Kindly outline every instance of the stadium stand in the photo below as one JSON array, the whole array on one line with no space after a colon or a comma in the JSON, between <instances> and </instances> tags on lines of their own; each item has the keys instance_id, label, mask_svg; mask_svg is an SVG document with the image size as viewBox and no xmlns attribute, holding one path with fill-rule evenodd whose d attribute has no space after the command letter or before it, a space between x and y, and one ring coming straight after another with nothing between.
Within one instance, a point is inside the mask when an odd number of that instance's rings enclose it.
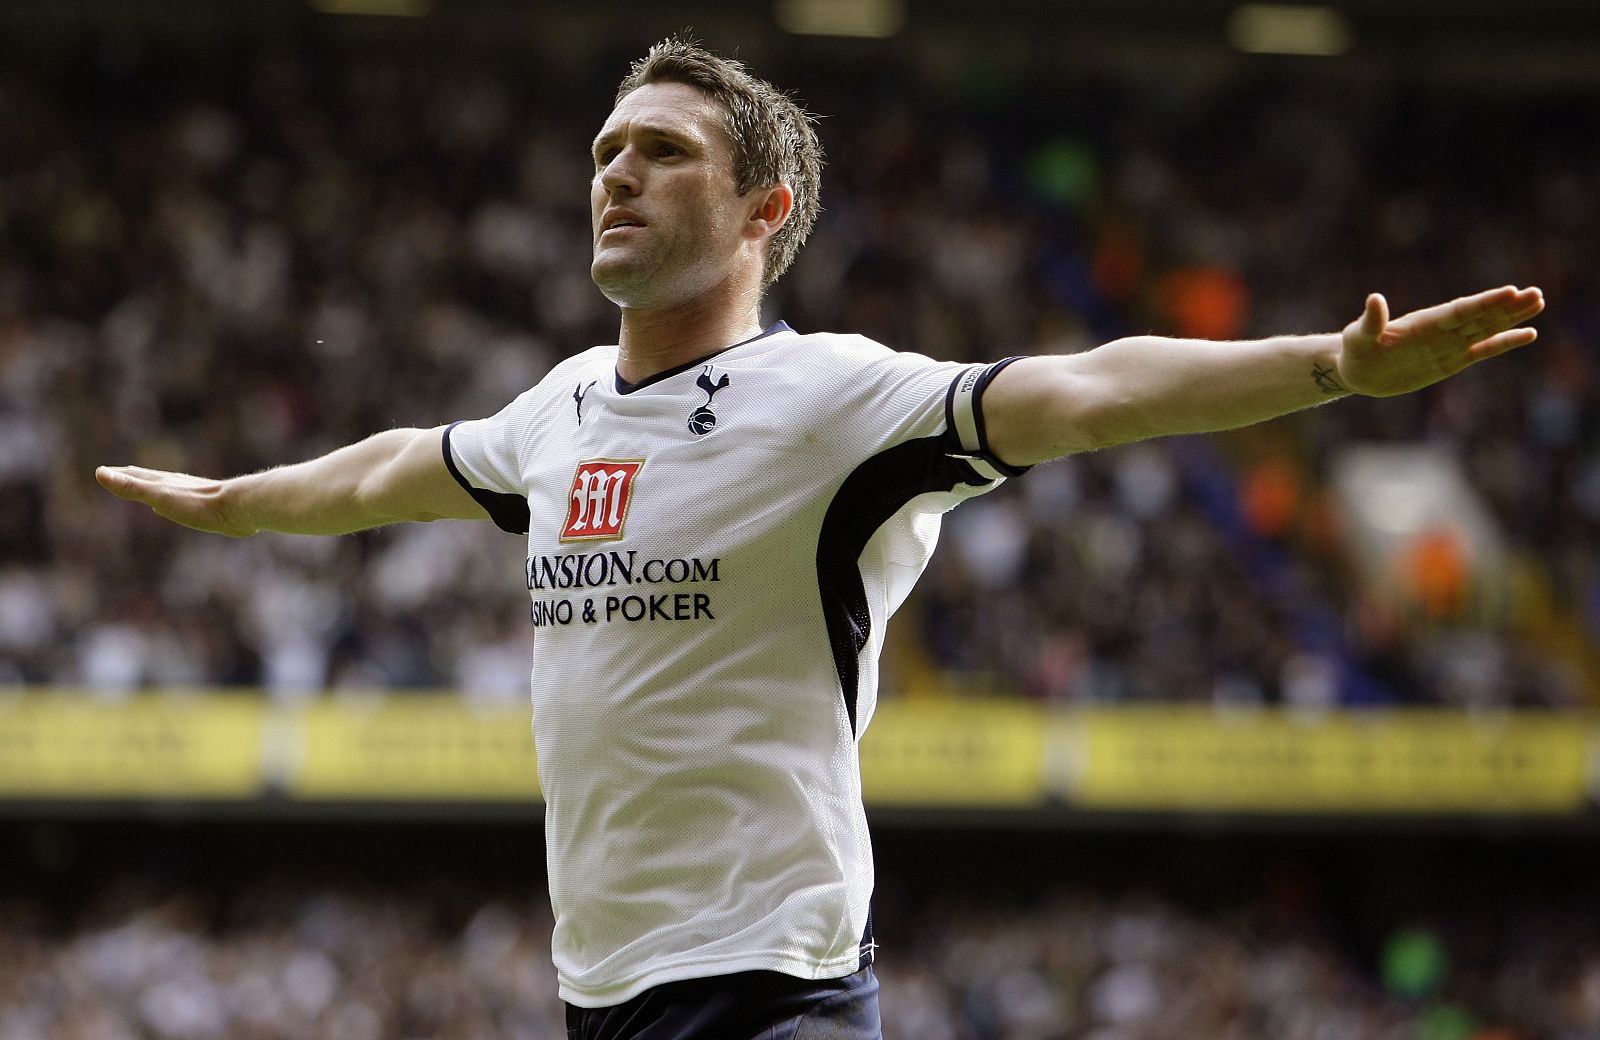
<instances>
[{"instance_id":1,"label":"stadium stand","mask_svg":"<svg viewBox=\"0 0 1600 1040\"><path fill-rule=\"evenodd\" d=\"M994 836L968 845L940 835L899 833L883 841L879 911L886 1036L914 1040L1151 1040L1179 1036L1386 1040L1585 1040L1600 1034L1600 905L1584 871L1588 853L1569 843L1424 842L1396 835L1362 839L1274 835L1219 847L1204 838ZM96 836L72 825L42 825L7 848L6 896L0 898L0 1040L384 1040L552 1040L565 1034L549 961L550 909L527 882L538 875L536 837L518 828L434 824L408 834L361 824L342 834L252 825L166 828L156 844L146 832ZM1522 887L1534 852L1542 885ZM1006 886L994 886L995 863L1004 863Z\"/></svg>"},{"instance_id":2,"label":"stadium stand","mask_svg":"<svg viewBox=\"0 0 1600 1040\"><path fill-rule=\"evenodd\" d=\"M949 359L1084 348L1133 329L1221 337L1341 326L1368 288L1385 288L1398 307L1513 277L1545 285L1554 304L1536 351L1409 400L1345 403L1234 438L1147 445L1056 463L953 515L947 547L901 627L900 687L916 692L951 670L1051 701L1567 706L1585 701L1600 627L1600 484L1594 382L1594 111L1571 97L1246 74L1187 84L1019 71L992 82L903 56L885 66L776 64L771 73L819 110L832 162L818 232L769 308L800 328L844 328ZM168 41L108 36L85 43L52 70L10 65L0 75L0 190L8 249L0 256L4 453L0 460L0 681L85 686L111 698L147 686L260 685L290 699L339 688L452 687L494 700L520 697L528 631L519 623L516 540L464 526L421 527L328 542L267 537L245 546L183 536L100 498L87 477L94 463L116 459L222 475L295 460L391 425L426 425L493 411L560 357L614 335L614 319L586 279L585 146L617 69L597 61L561 81L526 58L417 51L328 35L201 56ZM1516 561L1509 591L1485 593L1447 542L1390 583L1436 590L1399 601L1361 587L1327 487L1342 444L1425 441L1459 458ZM1472 142L1504 132L1520 148L1483 154Z\"/></svg>"}]
</instances>

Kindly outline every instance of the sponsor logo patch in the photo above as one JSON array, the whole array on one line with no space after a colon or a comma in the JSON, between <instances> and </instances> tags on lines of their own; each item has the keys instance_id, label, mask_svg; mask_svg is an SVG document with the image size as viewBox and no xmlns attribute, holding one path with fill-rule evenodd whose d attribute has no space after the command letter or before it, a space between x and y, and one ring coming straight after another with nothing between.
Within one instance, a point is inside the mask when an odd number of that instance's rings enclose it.
<instances>
[{"instance_id":1,"label":"sponsor logo patch","mask_svg":"<svg viewBox=\"0 0 1600 1040\"><path fill-rule=\"evenodd\" d=\"M644 463L643 459L620 460L597 459L580 462L576 469L570 494L568 512L559 537L560 542L600 541L621 539L631 502L636 475Z\"/></svg>"}]
</instances>

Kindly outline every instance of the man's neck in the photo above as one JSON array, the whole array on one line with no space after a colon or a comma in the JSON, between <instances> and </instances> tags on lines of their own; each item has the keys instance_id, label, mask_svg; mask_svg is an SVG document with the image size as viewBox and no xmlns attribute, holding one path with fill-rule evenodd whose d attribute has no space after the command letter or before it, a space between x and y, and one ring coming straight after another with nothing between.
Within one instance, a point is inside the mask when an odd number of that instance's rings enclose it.
<instances>
[{"instance_id":1,"label":"man's neck","mask_svg":"<svg viewBox=\"0 0 1600 1040\"><path fill-rule=\"evenodd\" d=\"M672 308L651 311L623 308L616 372L627 382L638 383L660 373L754 337L761 332L758 303L754 300L745 306L728 306L725 301L710 302L703 299Z\"/></svg>"}]
</instances>

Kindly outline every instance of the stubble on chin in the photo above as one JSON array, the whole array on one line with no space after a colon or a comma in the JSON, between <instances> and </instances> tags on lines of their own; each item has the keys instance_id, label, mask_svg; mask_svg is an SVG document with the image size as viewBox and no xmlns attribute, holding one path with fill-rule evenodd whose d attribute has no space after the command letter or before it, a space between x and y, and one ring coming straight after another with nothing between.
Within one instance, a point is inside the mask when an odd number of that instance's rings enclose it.
<instances>
[{"instance_id":1,"label":"stubble on chin","mask_svg":"<svg viewBox=\"0 0 1600 1040\"><path fill-rule=\"evenodd\" d=\"M642 305L648 295L649 280L645 273L632 265L614 262L604 263L598 258L591 263L591 279L603 295L614 304L620 307L636 307Z\"/></svg>"}]
</instances>

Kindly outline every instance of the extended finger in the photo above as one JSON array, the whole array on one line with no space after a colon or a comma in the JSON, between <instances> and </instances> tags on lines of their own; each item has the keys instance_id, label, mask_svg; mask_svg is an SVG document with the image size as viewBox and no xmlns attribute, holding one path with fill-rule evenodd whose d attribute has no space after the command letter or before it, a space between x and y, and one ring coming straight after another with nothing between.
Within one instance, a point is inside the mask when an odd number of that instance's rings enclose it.
<instances>
[{"instance_id":1,"label":"extended finger","mask_svg":"<svg viewBox=\"0 0 1600 1040\"><path fill-rule=\"evenodd\" d=\"M1538 289L1529 290L1529 294L1525 302L1519 300L1520 306L1512 313L1511 321L1519 324L1536 316L1543 311L1545 304L1542 294Z\"/></svg>"},{"instance_id":2,"label":"extended finger","mask_svg":"<svg viewBox=\"0 0 1600 1040\"><path fill-rule=\"evenodd\" d=\"M1472 361L1477 361L1492 357L1531 343L1537 338L1537 329L1521 327L1499 333L1472 345L1467 352Z\"/></svg>"},{"instance_id":3,"label":"extended finger","mask_svg":"<svg viewBox=\"0 0 1600 1040\"><path fill-rule=\"evenodd\" d=\"M157 490L176 491L203 491L217 485L214 479L178 472L166 471L130 465L117 467L102 467L112 473L120 474L120 478L127 481L135 481L150 489L152 493Z\"/></svg>"},{"instance_id":4,"label":"extended finger","mask_svg":"<svg viewBox=\"0 0 1600 1040\"><path fill-rule=\"evenodd\" d=\"M1542 292L1535 287L1520 289L1510 285L1455 299L1444 305L1445 313L1439 317L1439 328L1466 333L1471 329L1484 327L1475 324L1494 317L1529 311L1530 317L1542 308Z\"/></svg>"},{"instance_id":5,"label":"extended finger","mask_svg":"<svg viewBox=\"0 0 1600 1040\"><path fill-rule=\"evenodd\" d=\"M1439 328L1449 331L1458 331L1481 318L1488 309L1507 305L1517 292L1513 286L1504 286L1496 289L1487 290L1467 296L1459 297L1442 305L1443 312L1437 319Z\"/></svg>"},{"instance_id":6,"label":"extended finger","mask_svg":"<svg viewBox=\"0 0 1600 1040\"><path fill-rule=\"evenodd\" d=\"M1520 323L1534 317L1544 309L1544 302L1542 292L1536 288L1517 290L1508 298L1492 302L1481 310L1478 322L1483 325L1496 324L1506 327Z\"/></svg>"},{"instance_id":7,"label":"extended finger","mask_svg":"<svg viewBox=\"0 0 1600 1040\"><path fill-rule=\"evenodd\" d=\"M1367 297L1360 330L1362 335L1375 339L1382 333L1389 320L1389 313L1385 297L1379 293L1372 293Z\"/></svg>"},{"instance_id":8,"label":"extended finger","mask_svg":"<svg viewBox=\"0 0 1600 1040\"><path fill-rule=\"evenodd\" d=\"M113 486L126 486L133 478L129 471L129 467L121 466L98 466L95 471L96 480L103 486L109 488Z\"/></svg>"},{"instance_id":9,"label":"extended finger","mask_svg":"<svg viewBox=\"0 0 1600 1040\"><path fill-rule=\"evenodd\" d=\"M152 488L149 483L128 472L129 467L109 467L103 466L96 469L95 476L98 483L108 491L122 498L135 501L147 501Z\"/></svg>"},{"instance_id":10,"label":"extended finger","mask_svg":"<svg viewBox=\"0 0 1600 1040\"><path fill-rule=\"evenodd\" d=\"M1470 341L1477 341L1504 330L1520 325L1542 312L1544 305L1542 294L1513 301L1518 305L1492 309L1453 330Z\"/></svg>"},{"instance_id":11,"label":"extended finger","mask_svg":"<svg viewBox=\"0 0 1600 1040\"><path fill-rule=\"evenodd\" d=\"M182 474L134 465L115 467L127 474L144 480L157 481L169 478L183 476Z\"/></svg>"},{"instance_id":12,"label":"extended finger","mask_svg":"<svg viewBox=\"0 0 1600 1040\"><path fill-rule=\"evenodd\" d=\"M124 483L134 480L143 481L153 481L160 478L160 472L133 465L101 466L96 469L96 478L104 485L107 479L111 479Z\"/></svg>"}]
</instances>

